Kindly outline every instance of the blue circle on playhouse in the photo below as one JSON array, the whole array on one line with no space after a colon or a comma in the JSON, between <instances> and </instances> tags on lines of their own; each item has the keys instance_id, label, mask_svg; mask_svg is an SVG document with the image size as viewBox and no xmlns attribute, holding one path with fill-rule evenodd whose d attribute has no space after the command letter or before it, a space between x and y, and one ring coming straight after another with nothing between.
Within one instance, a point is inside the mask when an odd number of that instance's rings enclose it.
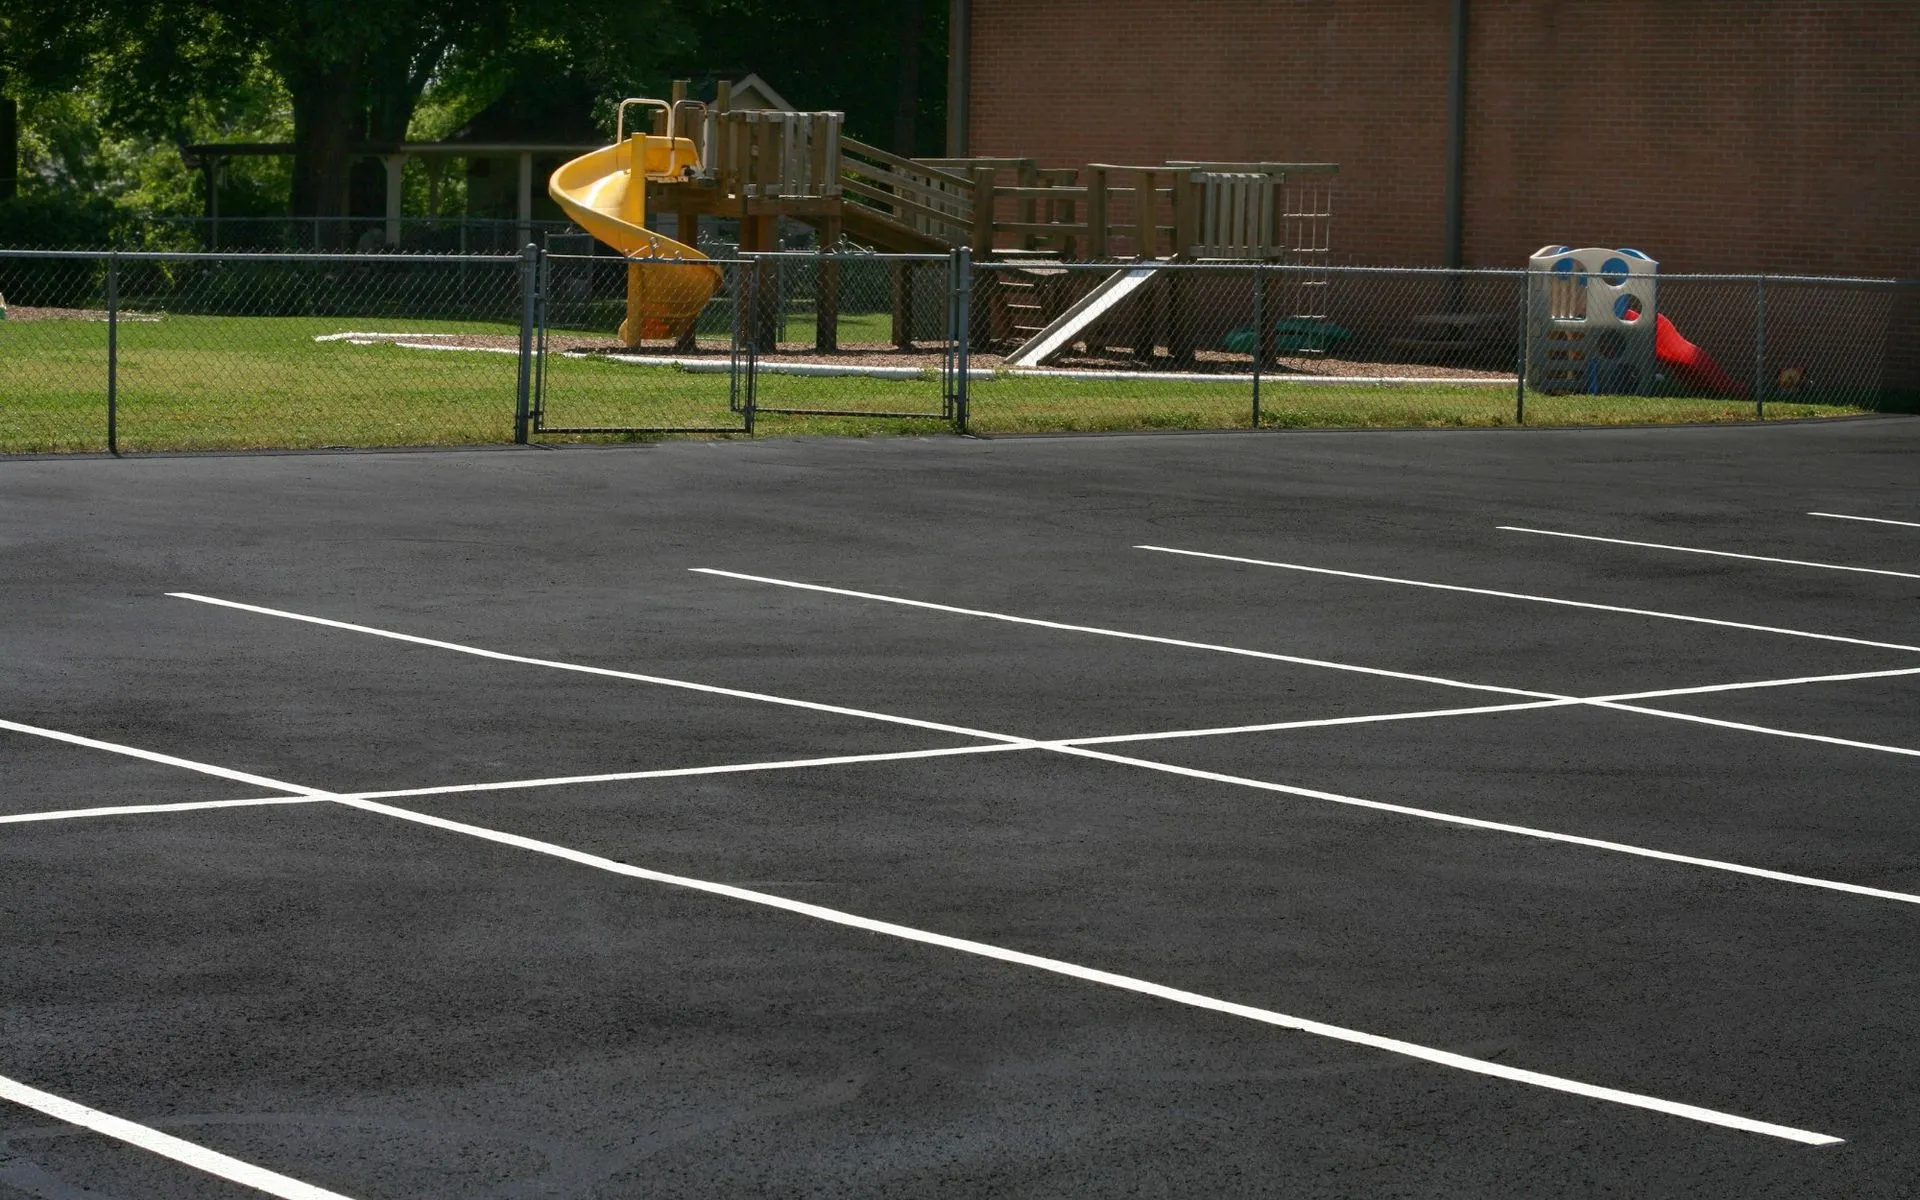
<instances>
[{"instance_id":1,"label":"blue circle on playhouse","mask_svg":"<svg viewBox=\"0 0 1920 1200\"><path fill-rule=\"evenodd\" d=\"M1638 318L1642 310L1638 299L1629 293L1617 297L1613 307L1616 318L1624 322L1630 322Z\"/></svg>"},{"instance_id":2,"label":"blue circle on playhouse","mask_svg":"<svg viewBox=\"0 0 1920 1200\"><path fill-rule=\"evenodd\" d=\"M1605 261L1601 269L1601 275L1604 281L1611 286L1619 286L1625 282L1629 271L1628 265L1625 260L1619 257L1612 257Z\"/></svg>"}]
</instances>

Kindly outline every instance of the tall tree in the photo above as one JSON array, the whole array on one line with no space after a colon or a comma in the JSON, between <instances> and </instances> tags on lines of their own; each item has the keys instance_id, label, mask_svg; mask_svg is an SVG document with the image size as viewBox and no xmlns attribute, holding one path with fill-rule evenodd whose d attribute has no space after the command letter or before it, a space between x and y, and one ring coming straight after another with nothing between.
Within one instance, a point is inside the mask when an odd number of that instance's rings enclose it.
<instances>
[{"instance_id":1,"label":"tall tree","mask_svg":"<svg viewBox=\"0 0 1920 1200\"><path fill-rule=\"evenodd\" d=\"M18 184L19 140L18 103L10 96L0 93L0 201L11 199L17 194ZM4 77L0 75L0 85L4 85Z\"/></svg>"},{"instance_id":2,"label":"tall tree","mask_svg":"<svg viewBox=\"0 0 1920 1200\"><path fill-rule=\"evenodd\" d=\"M353 145L401 142L423 93L451 55L477 61L534 48L554 58L605 73L614 87L684 45L684 29L670 0L624 0L616 6L561 0L96 0L78 22L66 0L8 0L10 20L27 36L0 53L0 69L18 62L48 79L80 62L90 64L108 98L111 117L160 136L179 137L184 113L195 100L233 85L260 56L280 76L291 98L293 135L291 210L296 216L346 216Z\"/></svg>"}]
</instances>

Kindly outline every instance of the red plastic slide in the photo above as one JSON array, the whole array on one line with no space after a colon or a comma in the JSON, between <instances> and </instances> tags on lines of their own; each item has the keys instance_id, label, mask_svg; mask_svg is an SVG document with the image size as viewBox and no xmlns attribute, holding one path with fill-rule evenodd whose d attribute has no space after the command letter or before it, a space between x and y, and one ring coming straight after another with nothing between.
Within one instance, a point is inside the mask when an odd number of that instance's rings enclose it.
<instances>
[{"instance_id":1,"label":"red plastic slide","mask_svg":"<svg viewBox=\"0 0 1920 1200\"><path fill-rule=\"evenodd\" d=\"M1690 386L1724 395L1745 396L1749 394L1749 387L1734 380L1702 349L1685 338L1665 315L1656 313L1656 359L1673 377Z\"/></svg>"}]
</instances>

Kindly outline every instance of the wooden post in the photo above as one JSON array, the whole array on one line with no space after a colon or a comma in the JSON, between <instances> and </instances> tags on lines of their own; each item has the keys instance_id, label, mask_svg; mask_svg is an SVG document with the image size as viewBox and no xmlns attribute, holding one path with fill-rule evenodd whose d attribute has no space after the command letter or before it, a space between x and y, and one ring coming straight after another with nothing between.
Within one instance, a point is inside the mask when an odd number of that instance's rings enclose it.
<instances>
[{"instance_id":1,"label":"wooden post","mask_svg":"<svg viewBox=\"0 0 1920 1200\"><path fill-rule=\"evenodd\" d=\"M698 216L684 197L684 188L689 185L677 185L676 190L682 193L675 206L675 238L684 244L698 248ZM691 352L697 349L697 319L690 323L676 341L675 350L679 352Z\"/></svg>"},{"instance_id":2,"label":"wooden post","mask_svg":"<svg viewBox=\"0 0 1920 1200\"><path fill-rule=\"evenodd\" d=\"M1158 242L1157 225L1157 191L1158 173L1151 170L1141 170L1137 175L1136 198L1136 256L1143 261L1157 257Z\"/></svg>"},{"instance_id":3,"label":"wooden post","mask_svg":"<svg viewBox=\"0 0 1920 1200\"><path fill-rule=\"evenodd\" d=\"M401 224L402 210L404 155L395 154L383 156L382 161L385 172L385 216L384 243L391 247L400 245L401 239Z\"/></svg>"},{"instance_id":4,"label":"wooden post","mask_svg":"<svg viewBox=\"0 0 1920 1200\"><path fill-rule=\"evenodd\" d=\"M1157 191L1158 173L1151 170L1142 170L1136 173L1136 258L1143 262L1155 258L1158 247L1157 220ZM1137 360L1145 361L1153 357L1158 341L1159 324L1157 318L1161 289L1155 288L1151 281L1141 291L1137 307L1132 338L1134 355Z\"/></svg>"},{"instance_id":5,"label":"wooden post","mask_svg":"<svg viewBox=\"0 0 1920 1200\"><path fill-rule=\"evenodd\" d=\"M1086 218L1088 226L1086 253L1090 261L1108 258L1108 241L1107 234L1109 173L1106 167L1090 166L1087 170L1087 187Z\"/></svg>"},{"instance_id":6,"label":"wooden post","mask_svg":"<svg viewBox=\"0 0 1920 1200\"><path fill-rule=\"evenodd\" d=\"M1056 223L1072 226L1077 219L1077 207L1075 199L1067 198L1052 202L1049 220ZM1060 246L1061 258L1071 260L1076 257L1079 245L1078 237L1070 232L1061 235ZM1076 169L1064 172L1061 181L1064 186L1071 187L1079 183L1079 173Z\"/></svg>"},{"instance_id":7,"label":"wooden post","mask_svg":"<svg viewBox=\"0 0 1920 1200\"><path fill-rule=\"evenodd\" d=\"M1176 175L1174 186L1174 214L1175 236L1172 251L1175 256L1191 255L1200 240L1201 222L1201 206L1203 202L1203 186L1196 178L1198 172L1186 171Z\"/></svg>"},{"instance_id":8,"label":"wooden post","mask_svg":"<svg viewBox=\"0 0 1920 1200\"><path fill-rule=\"evenodd\" d=\"M1192 305L1207 281L1175 269L1167 273L1164 308L1161 322L1170 355L1180 366L1189 367L1195 361L1197 343L1196 328L1198 314L1192 310Z\"/></svg>"},{"instance_id":9,"label":"wooden post","mask_svg":"<svg viewBox=\"0 0 1920 1200\"><path fill-rule=\"evenodd\" d=\"M1179 365L1184 367L1193 365L1197 347L1197 313L1191 310L1206 281L1177 270L1168 274L1164 323L1169 352ZM1172 183L1174 238L1171 250L1175 259L1191 256L1199 241L1201 190L1192 170L1175 173Z\"/></svg>"},{"instance_id":10,"label":"wooden post","mask_svg":"<svg viewBox=\"0 0 1920 1200\"><path fill-rule=\"evenodd\" d=\"M747 326L752 343L764 353L777 349L778 321L781 303L777 263L771 260L760 260L754 264L752 289L754 302ZM743 252L769 252L777 250L777 217L763 214L744 215L740 223L740 243Z\"/></svg>"},{"instance_id":11,"label":"wooden post","mask_svg":"<svg viewBox=\"0 0 1920 1200\"><path fill-rule=\"evenodd\" d=\"M829 129L831 119L827 113L811 114L808 144L808 196L828 196L833 194L833 185L837 184L838 164L830 161L828 151L830 142Z\"/></svg>"},{"instance_id":12,"label":"wooden post","mask_svg":"<svg viewBox=\"0 0 1920 1200\"><path fill-rule=\"evenodd\" d=\"M1254 309L1260 316L1256 323L1255 353L1262 369L1275 360L1277 348L1272 286L1273 271L1256 269L1257 279L1258 301Z\"/></svg>"},{"instance_id":13,"label":"wooden post","mask_svg":"<svg viewBox=\"0 0 1920 1200\"><path fill-rule=\"evenodd\" d=\"M914 349L913 334L914 312L911 263L903 261L894 261L889 264L891 291L892 341L896 348L905 351Z\"/></svg>"},{"instance_id":14,"label":"wooden post","mask_svg":"<svg viewBox=\"0 0 1920 1200\"><path fill-rule=\"evenodd\" d=\"M769 120L750 121L750 127L754 130L751 178L756 189L749 194L776 199L781 193L781 156L775 121Z\"/></svg>"},{"instance_id":15,"label":"wooden post","mask_svg":"<svg viewBox=\"0 0 1920 1200\"><path fill-rule=\"evenodd\" d=\"M972 250L977 259L991 258L994 247L994 198L995 170L989 167L977 167L972 170L973 188L973 217Z\"/></svg>"},{"instance_id":16,"label":"wooden post","mask_svg":"<svg viewBox=\"0 0 1920 1200\"><path fill-rule=\"evenodd\" d=\"M1030 225L1037 223L1039 206L1034 197L1023 195L1017 208L1019 222ZM1039 184L1038 172L1030 161L1019 168L1016 176L1018 187L1033 187ZM1028 230L1020 236L1019 243L1022 248L1030 251L1036 248L1039 238Z\"/></svg>"},{"instance_id":17,"label":"wooden post","mask_svg":"<svg viewBox=\"0 0 1920 1200\"><path fill-rule=\"evenodd\" d=\"M817 258L819 274L816 284L816 331L815 350L821 352L837 351L837 328L840 274L840 265L836 251L841 237L841 217L833 216L823 220L820 231L821 249L826 252Z\"/></svg>"}]
</instances>

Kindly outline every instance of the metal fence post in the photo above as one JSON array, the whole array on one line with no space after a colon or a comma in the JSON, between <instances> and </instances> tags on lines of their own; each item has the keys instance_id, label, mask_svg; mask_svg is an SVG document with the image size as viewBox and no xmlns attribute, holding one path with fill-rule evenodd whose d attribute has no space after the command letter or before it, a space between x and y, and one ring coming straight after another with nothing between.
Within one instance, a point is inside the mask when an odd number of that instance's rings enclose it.
<instances>
[{"instance_id":1,"label":"metal fence post","mask_svg":"<svg viewBox=\"0 0 1920 1200\"><path fill-rule=\"evenodd\" d=\"M752 436L757 414L757 397L755 393L758 371L757 354L752 328L755 307L758 302L757 267L743 255L735 264L729 287L732 298L732 332L730 352L729 407L742 415L742 431Z\"/></svg>"},{"instance_id":2,"label":"metal fence post","mask_svg":"<svg viewBox=\"0 0 1920 1200\"><path fill-rule=\"evenodd\" d=\"M1765 420L1766 376L1766 277L1762 275L1758 278L1756 292L1756 341L1753 386L1757 420Z\"/></svg>"},{"instance_id":3,"label":"metal fence post","mask_svg":"<svg viewBox=\"0 0 1920 1200\"><path fill-rule=\"evenodd\" d=\"M1254 268L1252 301L1253 335L1252 355L1253 363L1251 429L1259 430L1261 423L1261 390L1263 361L1265 357L1265 318L1264 311L1265 263L1256 263Z\"/></svg>"},{"instance_id":4,"label":"metal fence post","mask_svg":"<svg viewBox=\"0 0 1920 1200\"><path fill-rule=\"evenodd\" d=\"M972 255L970 247L962 246L955 250L955 270L957 285L957 298L954 329L950 331L957 347L957 365L955 399L955 418L956 432L964 436L968 431L970 395L969 359L971 336Z\"/></svg>"},{"instance_id":5,"label":"metal fence post","mask_svg":"<svg viewBox=\"0 0 1920 1200\"><path fill-rule=\"evenodd\" d=\"M530 404L529 433L539 430L544 422L544 404L548 354L548 333L550 325L551 259L543 248L539 261L537 285L537 337L535 346L533 383Z\"/></svg>"},{"instance_id":6,"label":"metal fence post","mask_svg":"<svg viewBox=\"0 0 1920 1200\"><path fill-rule=\"evenodd\" d=\"M1525 395L1530 355L1529 319L1530 309L1530 293L1533 275L1530 269L1522 278L1519 306L1519 341L1516 368L1515 421L1517 425L1525 425Z\"/></svg>"},{"instance_id":7,"label":"metal fence post","mask_svg":"<svg viewBox=\"0 0 1920 1200\"><path fill-rule=\"evenodd\" d=\"M736 345L743 339L746 356L746 370L743 400L743 428L748 437L753 435L757 411L757 385L759 370L758 307L760 303L761 266L757 261L750 260L739 268L747 296L744 317L737 316L735 324Z\"/></svg>"},{"instance_id":8,"label":"metal fence post","mask_svg":"<svg viewBox=\"0 0 1920 1200\"><path fill-rule=\"evenodd\" d=\"M537 284L537 265L540 252L536 245L529 243L521 251L519 268L522 305L514 430L514 443L524 445L529 439L534 326Z\"/></svg>"},{"instance_id":9,"label":"metal fence post","mask_svg":"<svg viewBox=\"0 0 1920 1200\"><path fill-rule=\"evenodd\" d=\"M119 257L117 251L109 253L106 280L106 294L108 346L106 416L107 447L110 454L118 457L117 422L117 335L118 313L118 267Z\"/></svg>"}]
</instances>

